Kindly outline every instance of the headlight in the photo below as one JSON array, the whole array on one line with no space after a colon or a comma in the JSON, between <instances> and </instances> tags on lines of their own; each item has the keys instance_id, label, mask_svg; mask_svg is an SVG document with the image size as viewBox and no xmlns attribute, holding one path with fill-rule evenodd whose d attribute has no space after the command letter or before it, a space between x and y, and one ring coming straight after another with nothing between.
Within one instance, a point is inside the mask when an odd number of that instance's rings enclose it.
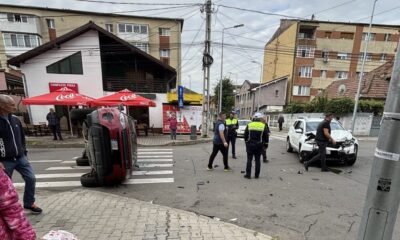
<instances>
[{"instance_id":1,"label":"headlight","mask_svg":"<svg viewBox=\"0 0 400 240\"><path fill-rule=\"evenodd\" d=\"M354 139L350 140L345 140L344 145L346 146L350 146L354 144Z\"/></svg>"}]
</instances>

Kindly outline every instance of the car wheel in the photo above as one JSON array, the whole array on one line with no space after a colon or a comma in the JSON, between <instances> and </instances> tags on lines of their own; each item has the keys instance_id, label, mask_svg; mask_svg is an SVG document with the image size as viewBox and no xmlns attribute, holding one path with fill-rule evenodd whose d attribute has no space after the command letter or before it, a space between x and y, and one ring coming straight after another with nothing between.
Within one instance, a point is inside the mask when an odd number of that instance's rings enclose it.
<instances>
[{"instance_id":1,"label":"car wheel","mask_svg":"<svg viewBox=\"0 0 400 240\"><path fill-rule=\"evenodd\" d=\"M89 160L88 158L78 157L76 160L76 165L79 166L90 166Z\"/></svg>"},{"instance_id":2,"label":"car wheel","mask_svg":"<svg viewBox=\"0 0 400 240\"><path fill-rule=\"evenodd\" d=\"M358 146L356 145L354 147L355 149L355 153L354 158L348 159L346 162L347 165L350 166L354 165L356 161L358 153Z\"/></svg>"},{"instance_id":3,"label":"car wheel","mask_svg":"<svg viewBox=\"0 0 400 240\"><path fill-rule=\"evenodd\" d=\"M82 175L80 179L81 183L82 186L90 188L99 187L99 181L98 183L97 178L94 174L90 173L85 173L87 174Z\"/></svg>"},{"instance_id":4,"label":"car wheel","mask_svg":"<svg viewBox=\"0 0 400 240\"><path fill-rule=\"evenodd\" d=\"M286 143L286 148L287 152L293 152L293 149L291 145L289 137L288 136Z\"/></svg>"}]
</instances>

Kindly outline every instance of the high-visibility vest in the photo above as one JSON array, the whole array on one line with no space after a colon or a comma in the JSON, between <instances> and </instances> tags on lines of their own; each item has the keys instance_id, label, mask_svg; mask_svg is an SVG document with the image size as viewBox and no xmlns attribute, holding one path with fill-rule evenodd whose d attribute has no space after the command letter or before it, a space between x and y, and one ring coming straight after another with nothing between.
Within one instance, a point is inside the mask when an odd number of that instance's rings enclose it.
<instances>
[{"instance_id":1,"label":"high-visibility vest","mask_svg":"<svg viewBox=\"0 0 400 240\"><path fill-rule=\"evenodd\" d=\"M247 127L248 127L249 134L249 138L251 138L247 140L249 141L253 140L254 141L259 139L251 139L252 135L252 132L255 132L260 134L259 137L260 137L259 141L261 142L264 140L262 139L265 128L265 124L261 122L256 122L252 121L254 122L249 123Z\"/></svg>"},{"instance_id":2,"label":"high-visibility vest","mask_svg":"<svg viewBox=\"0 0 400 240\"><path fill-rule=\"evenodd\" d=\"M238 119L234 118L232 119L228 118L227 120L226 118L226 124L227 126L232 125L236 125L238 123Z\"/></svg>"}]
</instances>

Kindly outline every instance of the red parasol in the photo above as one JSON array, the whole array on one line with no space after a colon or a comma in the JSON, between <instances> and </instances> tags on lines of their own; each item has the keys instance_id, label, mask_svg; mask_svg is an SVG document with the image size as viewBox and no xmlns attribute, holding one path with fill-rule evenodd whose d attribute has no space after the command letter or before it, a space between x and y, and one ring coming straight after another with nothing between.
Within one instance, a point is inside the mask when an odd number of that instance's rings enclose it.
<instances>
[{"instance_id":1,"label":"red parasol","mask_svg":"<svg viewBox=\"0 0 400 240\"><path fill-rule=\"evenodd\" d=\"M156 103L151 100L148 99L138 95L131 91L127 89L125 89L111 95L100 98L90 102L89 104L95 106L115 106L121 104L127 106L133 106L152 107L156 107Z\"/></svg>"},{"instance_id":2,"label":"red parasol","mask_svg":"<svg viewBox=\"0 0 400 240\"><path fill-rule=\"evenodd\" d=\"M56 91L41 95L34 97L24 99L22 102L25 105L64 105L69 106L84 105L88 105L88 102L94 100L93 98L77 93L73 90L66 87L63 87Z\"/></svg>"}]
</instances>

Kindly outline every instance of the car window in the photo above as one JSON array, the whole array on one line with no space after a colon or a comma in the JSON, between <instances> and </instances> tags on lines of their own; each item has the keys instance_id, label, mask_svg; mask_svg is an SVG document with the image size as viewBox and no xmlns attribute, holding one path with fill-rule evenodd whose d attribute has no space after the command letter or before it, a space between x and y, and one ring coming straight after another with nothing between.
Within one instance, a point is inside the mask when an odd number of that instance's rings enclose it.
<instances>
[{"instance_id":1,"label":"car window","mask_svg":"<svg viewBox=\"0 0 400 240\"><path fill-rule=\"evenodd\" d=\"M306 125L306 130L307 132L312 131L316 131L320 122L307 122ZM336 122L331 122L330 127L331 125L331 130L344 130L344 129L341 125Z\"/></svg>"},{"instance_id":2,"label":"car window","mask_svg":"<svg viewBox=\"0 0 400 240\"><path fill-rule=\"evenodd\" d=\"M244 126L248 125L251 121L249 120L239 120L238 122L239 126Z\"/></svg>"},{"instance_id":3,"label":"car window","mask_svg":"<svg viewBox=\"0 0 400 240\"><path fill-rule=\"evenodd\" d=\"M296 125L295 124L295 129L304 129L304 125L303 121L298 121Z\"/></svg>"}]
</instances>

